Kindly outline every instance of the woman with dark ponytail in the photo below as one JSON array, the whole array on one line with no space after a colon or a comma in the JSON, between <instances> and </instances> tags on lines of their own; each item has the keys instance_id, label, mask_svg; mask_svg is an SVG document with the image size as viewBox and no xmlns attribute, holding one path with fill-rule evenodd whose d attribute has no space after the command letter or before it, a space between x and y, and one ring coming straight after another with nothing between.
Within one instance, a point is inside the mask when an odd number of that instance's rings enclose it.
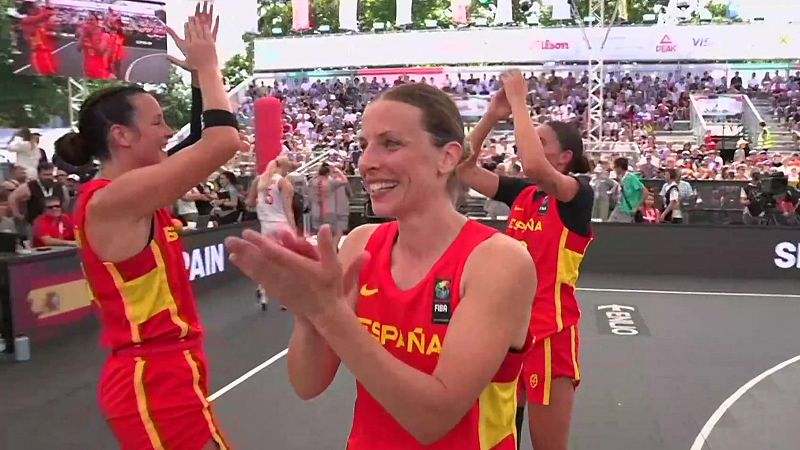
<instances>
[{"instance_id":1,"label":"woman with dark ponytail","mask_svg":"<svg viewBox=\"0 0 800 450\"><path fill-rule=\"evenodd\" d=\"M581 133L573 124L562 122L550 122L537 126L532 123L527 102L527 82L519 71L509 71L501 77L503 87L492 100L488 110L469 137L473 157L459 168L462 181L485 196L507 204L511 209L506 233L526 246L536 266L538 285L533 305L530 327L535 342L525 359L519 385L525 389L529 406L529 424L533 446L538 450L566 450L575 392L581 376L578 362L580 310L575 291L581 262L592 239L591 218L594 194L588 183L580 180L573 175L590 172L590 165L585 156ZM515 139L526 179L500 176L479 166L477 160L484 141L496 124L512 115L514 119ZM517 409L517 425L521 428L525 403Z\"/></svg>"},{"instance_id":2,"label":"woman with dark ponytail","mask_svg":"<svg viewBox=\"0 0 800 450\"><path fill-rule=\"evenodd\" d=\"M91 289L103 327L102 342L111 352L99 381L100 409L123 449L215 450L228 448L216 423L208 401L208 368L202 342L203 333L194 296L184 264L180 225L166 208L249 145L241 138L222 80L215 46L216 25L212 31L213 12L205 6L187 21L183 40L170 28L169 33L187 59L180 65L193 71L202 94L204 128L201 138L185 151L168 157L164 149L174 132L165 122L157 100L138 86L117 86L94 93L80 108L78 133L69 133L56 142L56 152L65 162L80 167L96 159L102 164L96 178L82 186L75 210L76 236L86 279Z\"/></svg>"}]
</instances>

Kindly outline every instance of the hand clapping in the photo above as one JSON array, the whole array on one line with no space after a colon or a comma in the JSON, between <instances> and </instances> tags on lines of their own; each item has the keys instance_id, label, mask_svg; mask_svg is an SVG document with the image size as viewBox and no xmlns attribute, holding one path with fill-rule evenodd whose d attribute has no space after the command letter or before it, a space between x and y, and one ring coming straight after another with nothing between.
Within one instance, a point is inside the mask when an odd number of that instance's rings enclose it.
<instances>
[{"instance_id":1,"label":"hand clapping","mask_svg":"<svg viewBox=\"0 0 800 450\"><path fill-rule=\"evenodd\" d=\"M528 91L527 82L521 72L516 69L512 69L505 72L501 75L500 79L502 86L501 92L504 92L508 102L512 105L517 102L527 102Z\"/></svg>"},{"instance_id":2,"label":"hand clapping","mask_svg":"<svg viewBox=\"0 0 800 450\"><path fill-rule=\"evenodd\" d=\"M230 260L250 278L261 285L269 297L277 299L291 311L300 316L311 320L324 314L329 308L339 306L344 303L356 287L359 272L370 256L364 251L347 269L339 262L330 227L325 225L320 231L317 246L310 245L304 237L285 232L274 239L267 238L252 230L246 230L241 238L228 238L225 243L230 252Z\"/></svg>"}]
</instances>

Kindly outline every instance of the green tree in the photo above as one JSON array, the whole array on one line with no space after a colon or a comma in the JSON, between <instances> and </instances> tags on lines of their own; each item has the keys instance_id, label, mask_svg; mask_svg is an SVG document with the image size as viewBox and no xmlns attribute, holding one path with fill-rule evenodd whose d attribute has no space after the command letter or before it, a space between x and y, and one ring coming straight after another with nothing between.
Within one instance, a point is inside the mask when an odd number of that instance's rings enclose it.
<instances>
[{"instance_id":1,"label":"green tree","mask_svg":"<svg viewBox=\"0 0 800 450\"><path fill-rule=\"evenodd\" d=\"M412 20L414 28L425 28L425 20L436 20L440 27L447 27L453 25L452 14L449 9L450 7L450 0L421 0L412 2Z\"/></svg>"},{"instance_id":2,"label":"green tree","mask_svg":"<svg viewBox=\"0 0 800 450\"><path fill-rule=\"evenodd\" d=\"M384 22L394 23L396 16L396 0L359 0L358 7L358 16L359 24L362 30L371 30L376 22Z\"/></svg>"},{"instance_id":3,"label":"green tree","mask_svg":"<svg viewBox=\"0 0 800 450\"><path fill-rule=\"evenodd\" d=\"M261 21L261 36L272 36L271 28L280 28L284 34L291 33L292 15L290 0L261 0L260 6L262 14ZM440 27L448 27L453 25L450 7L450 0L413 0L412 5L412 28L426 28L425 20L436 20ZM371 30L375 22L394 22L396 18L396 0L359 0L358 17L362 30ZM311 22L313 26L329 25L332 32L339 32L338 16L339 0L315 0L312 4L312 18ZM642 23L643 15L652 13L659 0L622 0L627 9L627 23ZM493 20L490 5L496 0L472 0L470 14L471 18L484 17ZM512 0L514 21L525 23L528 14L522 7L523 0ZM560 23L552 20L552 7L543 7L539 22L544 26L558 25ZM605 14L604 23L609 23L614 13L614 9L617 5L617 0L603 0L605 4ZM581 18L588 16L589 0L578 0L578 10ZM618 14L617 23L623 22L623 17ZM528 0L528 5L531 1L541 3L541 0ZM280 18L279 22L272 24L275 18ZM720 9L724 5L714 5Z\"/></svg>"},{"instance_id":4,"label":"green tree","mask_svg":"<svg viewBox=\"0 0 800 450\"><path fill-rule=\"evenodd\" d=\"M260 0L259 10L260 8L259 29L262 36L272 36L272 29L277 28L281 29L283 34L290 32L292 24L292 15L291 2L288 0ZM275 23L276 18L280 21Z\"/></svg>"},{"instance_id":5,"label":"green tree","mask_svg":"<svg viewBox=\"0 0 800 450\"><path fill-rule=\"evenodd\" d=\"M242 38L246 45L246 49L245 54L237 54L225 63L222 70L223 76L227 83L233 88L245 80L253 74L254 68L254 39L258 36L251 33L245 33Z\"/></svg>"},{"instance_id":6,"label":"green tree","mask_svg":"<svg viewBox=\"0 0 800 450\"><path fill-rule=\"evenodd\" d=\"M314 0L312 3L313 25L317 27L324 25L330 26L332 32L336 32L339 31L339 0Z\"/></svg>"},{"instance_id":7,"label":"green tree","mask_svg":"<svg viewBox=\"0 0 800 450\"><path fill-rule=\"evenodd\" d=\"M158 85L154 92L160 101L167 124L175 129L180 129L190 121L191 113L191 90L184 80L183 73L178 69L171 67L169 77L167 83Z\"/></svg>"},{"instance_id":8,"label":"green tree","mask_svg":"<svg viewBox=\"0 0 800 450\"><path fill-rule=\"evenodd\" d=\"M708 8L712 15L715 20L725 20L729 19L730 11L728 3L715 3L713 2L708 5Z\"/></svg>"},{"instance_id":9,"label":"green tree","mask_svg":"<svg viewBox=\"0 0 800 450\"><path fill-rule=\"evenodd\" d=\"M627 11L627 22L632 24L641 23L645 14L649 14L654 12L654 7L659 4L659 0L621 0ZM617 7L617 0L604 0L604 13L605 17L603 23L608 24L614 16L614 8ZM588 14L589 8L589 1L580 1L578 7L581 19L585 18ZM618 13L616 23L622 22L621 14Z\"/></svg>"}]
</instances>

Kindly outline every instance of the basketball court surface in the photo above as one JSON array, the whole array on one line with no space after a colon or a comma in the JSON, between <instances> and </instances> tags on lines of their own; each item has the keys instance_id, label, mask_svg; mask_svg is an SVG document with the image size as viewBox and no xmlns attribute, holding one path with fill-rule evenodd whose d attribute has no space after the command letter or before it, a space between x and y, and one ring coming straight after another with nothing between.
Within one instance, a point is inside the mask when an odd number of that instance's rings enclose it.
<instances>
[{"instance_id":1,"label":"basketball court surface","mask_svg":"<svg viewBox=\"0 0 800 450\"><path fill-rule=\"evenodd\" d=\"M585 450L796 450L800 437L797 415L800 405L800 347L797 322L800 317L800 290L797 283L605 276L591 274L581 277L579 297L582 305L582 380L574 413L571 448ZM344 449L352 418L355 390L353 378L343 367L329 390L315 401L303 402L294 396L287 378L285 351L292 327L292 316L274 305L264 314L256 306L253 284L241 281L204 294L199 300L207 335L207 351L211 366L213 403L228 440L237 449L313 450ZM43 347L34 345L29 363L0 363L0 448L18 450L75 450L119 448L99 415L95 388L105 356L98 344L96 328ZM522 449L532 449L526 430Z\"/></svg>"}]
</instances>

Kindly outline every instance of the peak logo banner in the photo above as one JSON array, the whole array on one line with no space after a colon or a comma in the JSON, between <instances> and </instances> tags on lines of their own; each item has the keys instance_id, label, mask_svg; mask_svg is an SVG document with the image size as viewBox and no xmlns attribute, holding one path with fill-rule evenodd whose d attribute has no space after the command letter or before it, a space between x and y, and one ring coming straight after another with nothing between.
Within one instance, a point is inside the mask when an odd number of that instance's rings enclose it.
<instances>
[{"instance_id":1,"label":"peak logo banner","mask_svg":"<svg viewBox=\"0 0 800 450\"><path fill-rule=\"evenodd\" d=\"M677 44L673 42L669 35L664 35L656 47L656 53L673 53L677 52L678 48Z\"/></svg>"}]
</instances>

